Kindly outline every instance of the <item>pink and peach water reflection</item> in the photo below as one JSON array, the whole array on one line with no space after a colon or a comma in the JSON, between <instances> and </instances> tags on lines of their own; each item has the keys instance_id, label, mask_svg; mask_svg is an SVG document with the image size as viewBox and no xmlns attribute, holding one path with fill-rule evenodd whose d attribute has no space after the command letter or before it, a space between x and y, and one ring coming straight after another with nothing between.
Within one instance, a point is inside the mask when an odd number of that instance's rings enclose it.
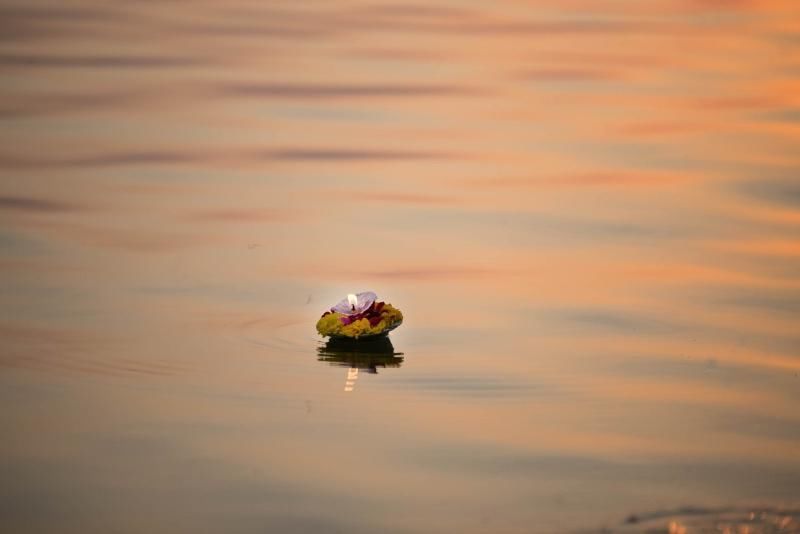
<instances>
[{"instance_id":1,"label":"pink and peach water reflection","mask_svg":"<svg viewBox=\"0 0 800 534\"><path fill-rule=\"evenodd\" d=\"M795 1L596 1L475 3L315 2L71 3L8 1L0 3L0 222L0 295L2 467L14 483L0 490L0 526L11 531L140 531L555 532L619 525L628 514L682 506L794 505L800 497L800 331L800 38L800 11ZM320 313L348 293L372 288L406 314L384 367L323 354L312 327ZM350 367L361 371L352 391L343 391Z\"/></svg>"}]
</instances>

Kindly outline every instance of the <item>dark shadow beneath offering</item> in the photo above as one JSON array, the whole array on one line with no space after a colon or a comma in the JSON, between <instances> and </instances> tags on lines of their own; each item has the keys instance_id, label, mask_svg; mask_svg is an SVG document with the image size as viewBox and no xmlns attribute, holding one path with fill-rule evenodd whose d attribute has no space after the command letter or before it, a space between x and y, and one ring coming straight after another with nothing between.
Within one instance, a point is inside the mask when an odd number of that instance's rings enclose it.
<instances>
[{"instance_id":1,"label":"dark shadow beneath offering","mask_svg":"<svg viewBox=\"0 0 800 534\"><path fill-rule=\"evenodd\" d=\"M396 352L388 336L379 336L374 338L362 339L331 339L317 349L318 353L318 360L330 363L331 365L345 367L361 369L371 373L377 373L377 368L400 367L403 361L402 353Z\"/></svg>"}]
</instances>

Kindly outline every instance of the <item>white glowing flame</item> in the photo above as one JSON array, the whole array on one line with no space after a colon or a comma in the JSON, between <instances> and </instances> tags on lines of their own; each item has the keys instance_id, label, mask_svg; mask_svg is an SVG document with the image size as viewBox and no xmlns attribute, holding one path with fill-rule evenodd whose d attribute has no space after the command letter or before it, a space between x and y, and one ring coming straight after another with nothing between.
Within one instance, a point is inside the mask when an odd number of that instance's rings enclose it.
<instances>
[{"instance_id":1,"label":"white glowing flame","mask_svg":"<svg viewBox=\"0 0 800 534\"><path fill-rule=\"evenodd\" d=\"M347 297L348 302L353 310L354 310L358 302L357 296L354 294L348 294Z\"/></svg>"}]
</instances>

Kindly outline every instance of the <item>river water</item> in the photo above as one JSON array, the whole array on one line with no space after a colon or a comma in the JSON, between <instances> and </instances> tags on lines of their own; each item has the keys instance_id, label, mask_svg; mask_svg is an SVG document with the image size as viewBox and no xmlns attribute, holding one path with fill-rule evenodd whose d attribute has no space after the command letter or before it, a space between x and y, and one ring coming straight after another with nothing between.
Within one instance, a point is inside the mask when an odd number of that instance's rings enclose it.
<instances>
[{"instance_id":1,"label":"river water","mask_svg":"<svg viewBox=\"0 0 800 534\"><path fill-rule=\"evenodd\" d=\"M486 532L706 531L734 518L755 533L800 530L800 5L794 0L562 0L557 2L211 1L58 2L3 0L0 9L0 531L21 533ZM406 322L386 340L357 348L325 345L313 328L318 316L347 294L369 289L404 312Z\"/></svg>"}]
</instances>

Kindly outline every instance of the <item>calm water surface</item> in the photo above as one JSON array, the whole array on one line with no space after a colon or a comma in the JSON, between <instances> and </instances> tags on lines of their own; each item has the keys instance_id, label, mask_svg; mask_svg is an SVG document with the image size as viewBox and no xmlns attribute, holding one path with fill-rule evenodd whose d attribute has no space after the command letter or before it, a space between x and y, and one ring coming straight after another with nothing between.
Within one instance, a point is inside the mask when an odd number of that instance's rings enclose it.
<instances>
[{"instance_id":1,"label":"calm water surface","mask_svg":"<svg viewBox=\"0 0 800 534\"><path fill-rule=\"evenodd\" d=\"M1 0L0 13L0 531L21 533L488 532L704 531L734 520L756 532L796 532L800 527L800 6L795 0L567 0L555 2L249 2L58 2ZM386 342L360 352L324 344L313 331L317 317L347 293L371 289L403 311L407 320Z\"/></svg>"}]
</instances>

